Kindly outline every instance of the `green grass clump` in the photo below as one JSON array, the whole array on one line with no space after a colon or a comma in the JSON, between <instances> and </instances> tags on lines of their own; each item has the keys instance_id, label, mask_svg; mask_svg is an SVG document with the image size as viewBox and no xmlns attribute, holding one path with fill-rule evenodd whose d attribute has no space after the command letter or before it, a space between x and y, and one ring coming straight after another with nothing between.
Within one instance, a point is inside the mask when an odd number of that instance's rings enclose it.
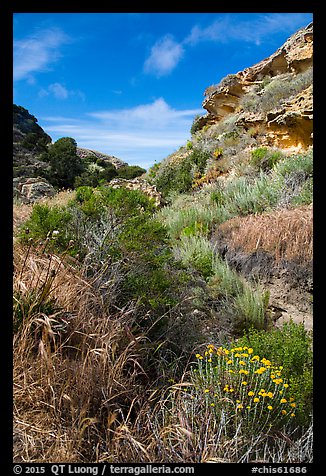
<instances>
[{"instance_id":1,"label":"green grass clump","mask_svg":"<svg viewBox=\"0 0 326 476\"><path fill-rule=\"evenodd\" d=\"M218 256L214 256L214 260L212 266L212 275L208 282L208 287L211 298L219 300L221 307L228 312L232 319L233 332L241 334L247 329L252 326L258 329L263 329L267 326L266 313L269 298L268 294L256 289L239 275L237 272L230 268L228 264Z\"/></svg>"},{"instance_id":2,"label":"green grass clump","mask_svg":"<svg viewBox=\"0 0 326 476\"><path fill-rule=\"evenodd\" d=\"M180 239L178 243L174 248L174 254L176 259L181 261L183 265L191 268L202 274L203 277L206 278L212 275L213 251L209 242L204 236L187 236L183 235Z\"/></svg>"}]
</instances>

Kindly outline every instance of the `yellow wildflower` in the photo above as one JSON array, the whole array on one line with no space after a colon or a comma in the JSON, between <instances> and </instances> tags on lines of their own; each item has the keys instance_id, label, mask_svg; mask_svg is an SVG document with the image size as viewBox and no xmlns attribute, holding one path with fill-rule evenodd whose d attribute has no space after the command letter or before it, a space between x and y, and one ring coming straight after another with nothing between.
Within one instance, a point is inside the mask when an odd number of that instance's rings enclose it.
<instances>
[{"instance_id":1,"label":"yellow wildflower","mask_svg":"<svg viewBox=\"0 0 326 476\"><path fill-rule=\"evenodd\" d=\"M268 404L267 409L272 410L273 408L270 404L269 406Z\"/></svg>"},{"instance_id":2,"label":"yellow wildflower","mask_svg":"<svg viewBox=\"0 0 326 476\"><path fill-rule=\"evenodd\" d=\"M209 389L205 389L204 392L205 393L209 393L211 391Z\"/></svg>"},{"instance_id":3,"label":"yellow wildflower","mask_svg":"<svg viewBox=\"0 0 326 476\"><path fill-rule=\"evenodd\" d=\"M285 415L287 414L286 410L282 410L281 412L284 416Z\"/></svg>"},{"instance_id":4,"label":"yellow wildflower","mask_svg":"<svg viewBox=\"0 0 326 476\"><path fill-rule=\"evenodd\" d=\"M283 397L280 401L280 403L285 403L288 401L284 398Z\"/></svg>"},{"instance_id":5,"label":"yellow wildflower","mask_svg":"<svg viewBox=\"0 0 326 476\"><path fill-rule=\"evenodd\" d=\"M248 394L248 396L253 396L254 394L254 392L253 391L249 391Z\"/></svg>"},{"instance_id":6,"label":"yellow wildflower","mask_svg":"<svg viewBox=\"0 0 326 476\"><path fill-rule=\"evenodd\" d=\"M254 372L254 373L259 374L261 374L266 371L266 368L265 367L261 367Z\"/></svg>"},{"instance_id":7,"label":"yellow wildflower","mask_svg":"<svg viewBox=\"0 0 326 476\"><path fill-rule=\"evenodd\" d=\"M249 384L245 381L242 381L241 383L242 385L246 385Z\"/></svg>"},{"instance_id":8,"label":"yellow wildflower","mask_svg":"<svg viewBox=\"0 0 326 476\"><path fill-rule=\"evenodd\" d=\"M252 354L253 353L253 349L252 348L248 348L248 354Z\"/></svg>"},{"instance_id":9,"label":"yellow wildflower","mask_svg":"<svg viewBox=\"0 0 326 476\"><path fill-rule=\"evenodd\" d=\"M253 403L258 403L260 401L259 397L255 397L253 401L255 402Z\"/></svg>"}]
</instances>

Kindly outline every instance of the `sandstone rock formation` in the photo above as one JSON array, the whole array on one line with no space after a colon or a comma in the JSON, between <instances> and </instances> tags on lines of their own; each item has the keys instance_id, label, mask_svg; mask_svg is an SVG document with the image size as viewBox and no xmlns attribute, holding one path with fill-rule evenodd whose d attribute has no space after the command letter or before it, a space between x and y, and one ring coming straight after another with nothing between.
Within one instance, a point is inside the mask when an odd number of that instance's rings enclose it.
<instances>
[{"instance_id":1,"label":"sandstone rock formation","mask_svg":"<svg viewBox=\"0 0 326 476\"><path fill-rule=\"evenodd\" d=\"M313 116L312 93L313 34L313 25L312 23L291 36L274 54L258 63L235 74L228 75L217 85L206 88L203 108L207 110L207 114L198 119L198 128L209 126L222 120L230 114L239 114L236 124L247 128L256 127L265 137L265 144L277 146L284 148L295 148L299 150L312 145L312 132ZM288 88L290 95L286 98L282 98L282 86ZM252 107L248 98L257 103L256 107ZM277 92L273 97L276 104L272 102L273 90ZM265 100L269 96L269 102Z\"/></svg>"}]
</instances>

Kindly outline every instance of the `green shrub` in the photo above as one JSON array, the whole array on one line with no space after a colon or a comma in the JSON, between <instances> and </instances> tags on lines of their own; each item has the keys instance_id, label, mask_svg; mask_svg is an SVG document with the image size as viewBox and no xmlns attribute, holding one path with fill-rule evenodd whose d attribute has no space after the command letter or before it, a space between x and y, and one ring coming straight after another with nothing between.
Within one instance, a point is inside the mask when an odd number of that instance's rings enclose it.
<instances>
[{"instance_id":1,"label":"green shrub","mask_svg":"<svg viewBox=\"0 0 326 476\"><path fill-rule=\"evenodd\" d=\"M196 165L197 171L201 173L204 173L208 159L210 158L210 153L201 149L195 148L194 148L189 158L189 159L192 164Z\"/></svg>"},{"instance_id":2,"label":"green shrub","mask_svg":"<svg viewBox=\"0 0 326 476\"><path fill-rule=\"evenodd\" d=\"M73 239L73 235L69 233L67 228L69 223L71 220L71 215L67 208L57 206L51 207L44 204L35 204L30 217L23 225L20 235L21 240L24 242L31 238L35 240L48 240L48 247L53 250L56 249L62 251L66 250L69 245L69 241ZM25 233L27 229L29 233Z\"/></svg>"},{"instance_id":3,"label":"green shrub","mask_svg":"<svg viewBox=\"0 0 326 476\"><path fill-rule=\"evenodd\" d=\"M155 184L157 188L162 194L165 197L172 192L183 193L188 192L191 188L193 179L192 170L192 162L188 157L181 160L176 163L172 163L167 161L164 164L162 163L156 175Z\"/></svg>"},{"instance_id":4,"label":"green shrub","mask_svg":"<svg viewBox=\"0 0 326 476\"><path fill-rule=\"evenodd\" d=\"M281 328L276 328L270 331L259 331L252 329L248 331L247 335L237 340L237 345L249 345L255 349L255 353L261 355L262 353L276 364L284 366L283 373L284 377L288 380L290 390L297 403L297 417L298 423L305 425L309 425L312 408L312 395L313 363L312 338L312 333L306 330L303 324L296 324L292 322L284 323Z\"/></svg>"},{"instance_id":5,"label":"green shrub","mask_svg":"<svg viewBox=\"0 0 326 476\"><path fill-rule=\"evenodd\" d=\"M255 168L260 169L264 171L267 171L273 168L283 157L282 151L276 151L272 149L265 147L261 147L256 149L252 150L251 155L251 163Z\"/></svg>"},{"instance_id":6,"label":"green shrub","mask_svg":"<svg viewBox=\"0 0 326 476\"><path fill-rule=\"evenodd\" d=\"M186 149L189 150L193 149L193 142L189 140L188 140L186 145Z\"/></svg>"},{"instance_id":7,"label":"green shrub","mask_svg":"<svg viewBox=\"0 0 326 476\"><path fill-rule=\"evenodd\" d=\"M116 174L118 177L126 179L131 180L144 174L146 171L145 169L140 167L136 165L127 165L125 166L119 167Z\"/></svg>"},{"instance_id":8,"label":"green shrub","mask_svg":"<svg viewBox=\"0 0 326 476\"><path fill-rule=\"evenodd\" d=\"M75 177L74 182L74 187L77 188L81 186L86 186L97 187L103 183L110 182L114 178L118 176L116 168L111 164L106 162L102 159L97 159L90 162L87 166L86 170L82 174Z\"/></svg>"}]
</instances>

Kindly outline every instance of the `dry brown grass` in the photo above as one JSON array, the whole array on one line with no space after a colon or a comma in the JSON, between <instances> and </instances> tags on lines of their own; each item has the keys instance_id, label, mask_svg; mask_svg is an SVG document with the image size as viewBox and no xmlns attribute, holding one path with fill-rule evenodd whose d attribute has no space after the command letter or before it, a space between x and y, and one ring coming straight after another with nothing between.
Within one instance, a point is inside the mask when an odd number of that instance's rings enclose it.
<instances>
[{"instance_id":1,"label":"dry brown grass","mask_svg":"<svg viewBox=\"0 0 326 476\"><path fill-rule=\"evenodd\" d=\"M303 264L311 262L313 255L313 215L312 205L299 207L294 209L286 209L278 210L260 215L253 215L245 217L235 217L220 225L218 229L218 235L222 237L228 244L230 248L242 250L248 253L261 249L272 254L278 263L281 259L298 262Z\"/></svg>"},{"instance_id":2,"label":"dry brown grass","mask_svg":"<svg viewBox=\"0 0 326 476\"><path fill-rule=\"evenodd\" d=\"M31 213L32 209L32 205L28 204L24 204L23 203L19 204L14 204L13 209L13 229L14 235L18 229L29 217Z\"/></svg>"},{"instance_id":3,"label":"dry brown grass","mask_svg":"<svg viewBox=\"0 0 326 476\"><path fill-rule=\"evenodd\" d=\"M132 323L132 312L123 311L109 316L100 298L74 268L55 256L40 254L30 250L26 260L26 249L16 246L14 292L19 304L18 308L24 316L22 324L14 337L14 420L15 436L14 455L15 461L43 462L50 461L68 461L73 462L96 461L104 450L103 443L110 439L110 427L120 420L128 413L131 403L137 408L136 401L142 399L138 381L144 374L141 363L139 350L143 337L139 335L131 339L128 330ZM50 289L39 307L30 303L29 298L34 292L36 302L40 302L40 294L49 283ZM57 308L51 311L44 305L54 297ZM55 276L51 279L51 270L55 270Z\"/></svg>"}]
</instances>

